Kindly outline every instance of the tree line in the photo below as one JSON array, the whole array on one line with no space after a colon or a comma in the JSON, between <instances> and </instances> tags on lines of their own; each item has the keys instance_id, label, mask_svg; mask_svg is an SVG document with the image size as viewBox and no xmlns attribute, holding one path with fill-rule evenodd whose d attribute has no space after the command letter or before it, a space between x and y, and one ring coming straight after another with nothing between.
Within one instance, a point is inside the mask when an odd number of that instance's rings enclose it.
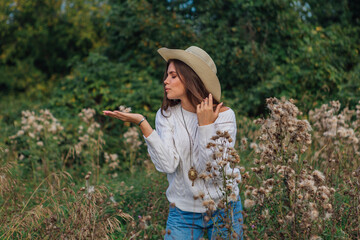
<instances>
[{"instance_id":1,"label":"tree line","mask_svg":"<svg viewBox=\"0 0 360 240\"><path fill-rule=\"evenodd\" d=\"M205 49L215 61L222 86L224 100L242 114L261 115L264 111L264 100L270 96L294 98L301 109L308 109L333 99L339 99L345 105L354 105L360 98L359 78L360 74L359 53L360 44L359 37L360 9L355 0L310 0L306 1L280 0L214 0L206 1L170 0L166 1L152 0L128 0L124 1L110 0L3 0L0 4L0 94L4 96L11 94L25 94L31 98L41 95L50 98L46 103L49 107L63 107L77 111L83 107L114 108L120 104L132 106L146 112L154 112L159 106L163 95L161 81L165 64L155 51L161 47L185 49L193 44Z\"/></svg>"}]
</instances>

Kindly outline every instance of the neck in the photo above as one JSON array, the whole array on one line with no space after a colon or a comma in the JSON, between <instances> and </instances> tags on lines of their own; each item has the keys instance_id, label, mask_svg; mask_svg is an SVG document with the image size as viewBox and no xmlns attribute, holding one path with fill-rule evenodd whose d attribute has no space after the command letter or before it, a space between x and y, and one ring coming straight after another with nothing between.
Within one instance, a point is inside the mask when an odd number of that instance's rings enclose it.
<instances>
[{"instance_id":1,"label":"neck","mask_svg":"<svg viewBox=\"0 0 360 240\"><path fill-rule=\"evenodd\" d=\"M187 111L191 112L196 113L196 108L192 106L192 105L189 100L186 97L181 99L181 104L182 108L186 110Z\"/></svg>"}]
</instances>

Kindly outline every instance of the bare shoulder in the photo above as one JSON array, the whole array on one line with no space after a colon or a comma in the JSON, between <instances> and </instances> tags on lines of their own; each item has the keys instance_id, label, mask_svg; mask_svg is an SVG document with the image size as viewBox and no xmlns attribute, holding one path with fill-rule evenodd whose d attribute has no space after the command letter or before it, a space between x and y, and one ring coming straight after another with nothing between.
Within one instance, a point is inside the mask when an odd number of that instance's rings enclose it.
<instances>
[{"instance_id":1,"label":"bare shoulder","mask_svg":"<svg viewBox=\"0 0 360 240\"><path fill-rule=\"evenodd\" d=\"M230 109L229 107L224 107L226 106L220 108L220 112L224 112Z\"/></svg>"}]
</instances>

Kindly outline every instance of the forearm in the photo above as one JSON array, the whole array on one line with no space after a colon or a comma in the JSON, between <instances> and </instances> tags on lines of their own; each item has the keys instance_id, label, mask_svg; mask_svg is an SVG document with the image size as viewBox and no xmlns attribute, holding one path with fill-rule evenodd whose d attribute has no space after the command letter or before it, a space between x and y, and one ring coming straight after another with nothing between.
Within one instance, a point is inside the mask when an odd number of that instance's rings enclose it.
<instances>
[{"instance_id":1,"label":"forearm","mask_svg":"<svg viewBox=\"0 0 360 240\"><path fill-rule=\"evenodd\" d=\"M147 137L153 132L153 129L146 119L140 124L140 128L144 136Z\"/></svg>"},{"instance_id":2,"label":"forearm","mask_svg":"<svg viewBox=\"0 0 360 240\"><path fill-rule=\"evenodd\" d=\"M147 144L149 154L153 163L158 171L166 173L171 173L175 172L177 167L179 163L179 157L175 150L172 146L167 144L169 142L168 141L161 139L161 138L158 133L154 130L149 136L148 139L144 137Z\"/></svg>"},{"instance_id":3,"label":"forearm","mask_svg":"<svg viewBox=\"0 0 360 240\"><path fill-rule=\"evenodd\" d=\"M173 134L172 125L168 118L164 117L161 113L161 108L156 112L155 125L156 130L151 128L150 124L145 120L140 124L140 128L143 132L143 136L147 144L149 154L153 163L158 171L166 173L174 173L179 165L180 159L178 152L174 143L174 138ZM142 117L140 120L144 118Z\"/></svg>"}]
</instances>

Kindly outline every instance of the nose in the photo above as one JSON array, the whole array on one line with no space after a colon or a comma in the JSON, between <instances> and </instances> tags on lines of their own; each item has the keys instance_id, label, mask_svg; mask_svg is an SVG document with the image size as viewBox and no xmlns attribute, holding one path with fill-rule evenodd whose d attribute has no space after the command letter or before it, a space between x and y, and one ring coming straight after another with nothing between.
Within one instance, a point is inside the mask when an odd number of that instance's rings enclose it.
<instances>
[{"instance_id":1,"label":"nose","mask_svg":"<svg viewBox=\"0 0 360 240\"><path fill-rule=\"evenodd\" d=\"M170 77L168 75L164 81L165 86L167 84L169 84L168 78Z\"/></svg>"}]
</instances>

